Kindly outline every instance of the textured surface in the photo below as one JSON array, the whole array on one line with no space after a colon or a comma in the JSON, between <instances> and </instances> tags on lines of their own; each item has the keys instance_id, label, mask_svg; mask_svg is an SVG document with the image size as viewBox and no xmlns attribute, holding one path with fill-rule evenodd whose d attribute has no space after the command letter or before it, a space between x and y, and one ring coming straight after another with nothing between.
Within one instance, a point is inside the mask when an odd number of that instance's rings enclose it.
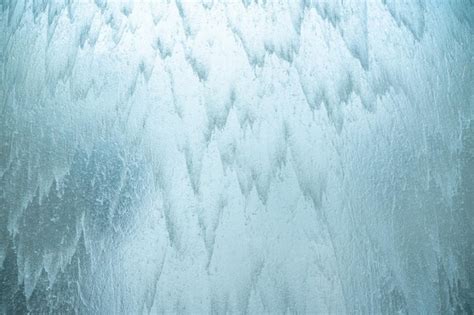
<instances>
[{"instance_id":1,"label":"textured surface","mask_svg":"<svg viewBox=\"0 0 474 315\"><path fill-rule=\"evenodd\" d=\"M172 312L195 313L399 313L430 314L473 313L474 303L474 6L472 1L377 0L275 1L77 1L13 0L0 3L0 312L127 314Z\"/></svg>"}]
</instances>

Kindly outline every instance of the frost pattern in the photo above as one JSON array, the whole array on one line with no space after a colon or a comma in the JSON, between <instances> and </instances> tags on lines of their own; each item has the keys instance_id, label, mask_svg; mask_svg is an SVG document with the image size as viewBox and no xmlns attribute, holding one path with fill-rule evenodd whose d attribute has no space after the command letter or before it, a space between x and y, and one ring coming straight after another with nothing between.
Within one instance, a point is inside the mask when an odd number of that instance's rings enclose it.
<instances>
[{"instance_id":1,"label":"frost pattern","mask_svg":"<svg viewBox=\"0 0 474 315\"><path fill-rule=\"evenodd\" d=\"M472 1L379 0L197 1L49 1L13 0L0 3L0 313L189 313L400 313L429 314L472 313L474 308L474 9Z\"/></svg>"}]
</instances>

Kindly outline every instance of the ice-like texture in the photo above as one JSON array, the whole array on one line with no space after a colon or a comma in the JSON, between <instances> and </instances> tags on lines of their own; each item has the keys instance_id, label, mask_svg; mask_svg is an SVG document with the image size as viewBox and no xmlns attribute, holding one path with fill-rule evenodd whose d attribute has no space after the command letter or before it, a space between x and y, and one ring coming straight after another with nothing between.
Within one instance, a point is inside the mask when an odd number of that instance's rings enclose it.
<instances>
[{"instance_id":1,"label":"ice-like texture","mask_svg":"<svg viewBox=\"0 0 474 315\"><path fill-rule=\"evenodd\" d=\"M474 305L474 3L468 0L320 0L256 1L178 0L134 1L96 0L1 0L0 13L0 313L79 313L84 314L205 313L472 314Z\"/></svg>"}]
</instances>

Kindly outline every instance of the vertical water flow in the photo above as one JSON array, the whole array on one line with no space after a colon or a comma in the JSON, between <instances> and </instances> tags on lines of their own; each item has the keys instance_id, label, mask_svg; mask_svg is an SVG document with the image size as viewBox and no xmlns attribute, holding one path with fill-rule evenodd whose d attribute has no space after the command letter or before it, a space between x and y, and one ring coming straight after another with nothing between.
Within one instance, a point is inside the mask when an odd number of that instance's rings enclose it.
<instances>
[{"instance_id":1,"label":"vertical water flow","mask_svg":"<svg viewBox=\"0 0 474 315\"><path fill-rule=\"evenodd\" d=\"M474 7L471 1L250 1L105 1L47 1L13 0L0 3L0 313L67 313L92 314L191 313L425 314L471 314L474 310Z\"/></svg>"}]
</instances>

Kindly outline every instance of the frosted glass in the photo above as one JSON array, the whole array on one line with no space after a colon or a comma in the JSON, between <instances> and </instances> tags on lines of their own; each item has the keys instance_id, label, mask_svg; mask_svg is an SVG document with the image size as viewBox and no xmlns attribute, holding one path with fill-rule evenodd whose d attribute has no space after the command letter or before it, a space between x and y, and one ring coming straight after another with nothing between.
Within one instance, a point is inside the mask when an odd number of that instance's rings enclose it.
<instances>
[{"instance_id":1,"label":"frosted glass","mask_svg":"<svg viewBox=\"0 0 474 315\"><path fill-rule=\"evenodd\" d=\"M472 1L334 0L315 1L119 0L13 0L0 2L0 314L154 314L161 313L214 314L239 313L258 314L473 314L474 308L474 5Z\"/></svg>"}]
</instances>

